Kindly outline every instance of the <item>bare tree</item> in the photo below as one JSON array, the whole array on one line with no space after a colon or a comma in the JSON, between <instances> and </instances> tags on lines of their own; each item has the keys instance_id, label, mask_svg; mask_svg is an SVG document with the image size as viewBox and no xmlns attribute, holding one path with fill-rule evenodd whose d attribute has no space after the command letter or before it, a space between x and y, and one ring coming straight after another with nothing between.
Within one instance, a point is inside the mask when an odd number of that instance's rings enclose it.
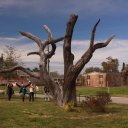
<instances>
[{"instance_id":1,"label":"bare tree","mask_svg":"<svg viewBox=\"0 0 128 128\"><path fill-rule=\"evenodd\" d=\"M64 37L62 37L55 39L52 38L52 33L48 26L44 25L44 27L48 34L48 38L46 41L42 42L39 38L32 34L27 32L20 32L22 35L27 37L31 39L36 42L39 47L39 51L37 52L32 52L28 53L28 55L32 55L35 54L40 56L40 65L39 63L40 72L39 76L34 74L31 72L20 66L17 66L10 69L5 69L0 71L1 72L13 71L19 69L17 70L21 70L29 74L30 76L38 78L43 80L45 83L50 89L51 94L58 105L62 106L67 103L70 102L76 103L76 79L79 74L85 65L87 63L88 63L96 49L102 48L107 46L114 37L115 36L112 36L106 41L102 43L100 43L94 44L95 34L97 25L99 24L100 20L94 25L91 36L90 45L88 49L81 57L77 62L76 64L73 64L74 58L74 56L72 52L71 51L71 46L73 31L75 24L77 20L78 16L77 14L72 14L69 19L68 23L67 24L66 32ZM51 58L55 53L56 47L56 43L63 40L64 40L63 50L64 64L64 82L63 89L61 89L59 85L53 81L52 80L49 75L46 68L47 63L47 59ZM51 45L52 49L49 53L45 53L45 49L47 45Z\"/></svg>"},{"instance_id":2,"label":"bare tree","mask_svg":"<svg viewBox=\"0 0 128 128\"><path fill-rule=\"evenodd\" d=\"M21 58L20 59L21 56L17 51L15 47L11 45L6 45L6 47L4 49L4 54L2 54L2 59L4 60L0 60L4 62L2 64L0 68L1 70L3 67L7 69L7 68L11 68L11 67L19 65L23 65ZM16 71L14 72L1 74L3 78L4 77L5 79L16 78L17 76L17 75Z\"/></svg>"},{"instance_id":3,"label":"bare tree","mask_svg":"<svg viewBox=\"0 0 128 128\"><path fill-rule=\"evenodd\" d=\"M128 64L123 63L121 74L122 76L122 81L123 83L121 84L126 85L128 85Z\"/></svg>"}]
</instances>

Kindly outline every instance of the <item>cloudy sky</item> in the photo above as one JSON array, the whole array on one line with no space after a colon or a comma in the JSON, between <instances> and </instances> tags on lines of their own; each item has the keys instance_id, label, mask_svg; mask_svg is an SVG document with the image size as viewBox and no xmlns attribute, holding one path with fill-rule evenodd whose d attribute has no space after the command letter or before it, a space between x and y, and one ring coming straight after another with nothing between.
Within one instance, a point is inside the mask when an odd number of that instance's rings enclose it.
<instances>
[{"instance_id":1,"label":"cloudy sky","mask_svg":"<svg viewBox=\"0 0 128 128\"><path fill-rule=\"evenodd\" d=\"M43 28L43 25L46 24L49 26L52 31L54 39L64 35L67 21L68 21L69 17L72 13L77 13L79 17L75 26L74 33L73 32L72 51L75 56L74 64L87 49L89 45L90 35L93 26L100 18L101 21L97 28L96 37L95 42L103 42L109 37L114 34L116 35L115 39L110 43L108 47L101 49L97 50L94 54L90 62L86 66L85 64L84 71L88 67L92 66L96 66L101 67L101 62L106 61L107 56L111 56L114 58L118 58L120 63L119 68L121 68L123 62L128 63L128 52L127 54L128 48L128 0L66 0L68 1L60 0L0 0L0 53L2 53L5 45L12 45L16 47L17 51L22 54L22 61L25 63L26 67L37 67L39 62L39 57L35 55L36 56L31 56L27 57L26 54L31 51L37 51L38 49L37 45L32 41L20 35L18 31L23 31L30 32L34 34L43 40L47 39L47 34ZM57 43L57 49L56 54L52 57L50 65L50 71L57 71L61 73L63 72L63 57L62 53L63 46L63 42Z\"/></svg>"}]
</instances>

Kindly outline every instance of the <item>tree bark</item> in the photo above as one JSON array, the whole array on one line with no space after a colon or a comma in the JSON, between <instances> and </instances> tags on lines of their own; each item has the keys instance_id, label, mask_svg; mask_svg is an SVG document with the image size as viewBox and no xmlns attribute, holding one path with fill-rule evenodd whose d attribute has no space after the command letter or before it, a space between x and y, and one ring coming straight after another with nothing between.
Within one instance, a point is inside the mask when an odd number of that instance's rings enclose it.
<instances>
[{"instance_id":1,"label":"tree bark","mask_svg":"<svg viewBox=\"0 0 128 128\"><path fill-rule=\"evenodd\" d=\"M72 103L76 104L76 79L74 79L75 74L74 73L72 70L73 64L74 56L71 51L71 44L73 32L74 27L77 20L78 16L77 14L72 14L74 15L71 15L69 20L67 24L66 32L65 36L63 49L64 63L64 83L63 98L63 104L65 104L69 102L74 102Z\"/></svg>"},{"instance_id":2,"label":"tree bark","mask_svg":"<svg viewBox=\"0 0 128 128\"><path fill-rule=\"evenodd\" d=\"M72 14L70 17L68 22L67 23L66 32L64 37L62 37L55 39L52 38L52 33L48 26L44 25L44 27L48 34L48 38L46 41L42 42L43 41L31 33L25 32L20 32L22 35L33 40L39 47L39 51L37 52L31 52L27 54L30 55L37 54L40 58L39 69L40 67L40 72L39 76L34 74L22 67L13 67L15 68L1 70L0 73L3 72L8 72L16 70L21 70L25 72L31 76L34 77L41 79L44 81L45 85L49 87L50 91L51 94L54 100L59 106L63 106L68 103L71 102L75 105L77 100L76 99L76 80L79 74L85 65L92 58L93 54L97 49L105 47L109 44L114 37L115 36L111 36L106 42L94 44L96 28L100 21L100 20L95 24L92 31L90 43L90 47L88 49L75 64L73 64L74 58L74 56L72 52L71 51L71 45L74 27L77 20L78 16L77 14ZM53 81L51 77L50 77L46 67L47 67L47 59L51 58L55 53L56 47L56 43L63 40L64 39L63 49L64 69L64 84L62 90L59 85ZM47 45L51 45L52 46L52 50L48 53L45 53L45 49Z\"/></svg>"}]
</instances>

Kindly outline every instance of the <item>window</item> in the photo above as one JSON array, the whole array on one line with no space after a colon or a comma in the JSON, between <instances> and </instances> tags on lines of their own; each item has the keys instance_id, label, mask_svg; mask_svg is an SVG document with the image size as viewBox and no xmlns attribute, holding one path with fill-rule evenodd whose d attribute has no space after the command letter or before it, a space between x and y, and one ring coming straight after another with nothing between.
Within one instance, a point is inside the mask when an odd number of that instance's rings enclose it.
<instances>
[{"instance_id":1,"label":"window","mask_svg":"<svg viewBox=\"0 0 128 128\"><path fill-rule=\"evenodd\" d=\"M103 78L103 75L99 75L99 78Z\"/></svg>"},{"instance_id":2,"label":"window","mask_svg":"<svg viewBox=\"0 0 128 128\"><path fill-rule=\"evenodd\" d=\"M99 81L99 84L102 85L103 83L103 81Z\"/></svg>"},{"instance_id":3,"label":"window","mask_svg":"<svg viewBox=\"0 0 128 128\"><path fill-rule=\"evenodd\" d=\"M90 75L87 75L87 79L90 79Z\"/></svg>"}]
</instances>

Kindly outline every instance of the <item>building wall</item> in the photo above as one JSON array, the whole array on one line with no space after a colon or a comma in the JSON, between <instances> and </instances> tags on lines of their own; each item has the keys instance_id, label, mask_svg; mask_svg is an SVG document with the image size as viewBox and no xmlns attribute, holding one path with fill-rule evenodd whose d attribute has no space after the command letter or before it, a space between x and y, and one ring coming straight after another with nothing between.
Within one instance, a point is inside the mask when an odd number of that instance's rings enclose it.
<instances>
[{"instance_id":1,"label":"building wall","mask_svg":"<svg viewBox=\"0 0 128 128\"><path fill-rule=\"evenodd\" d=\"M84 86L88 86L92 87L90 86L95 87L105 87L106 85L106 73L92 72L93 73L88 73L84 74L84 78L83 76L84 82L83 81L84 85Z\"/></svg>"},{"instance_id":2,"label":"building wall","mask_svg":"<svg viewBox=\"0 0 128 128\"><path fill-rule=\"evenodd\" d=\"M83 86L98 87L113 86L120 86L122 83L122 78L120 73L104 73L96 72L92 72L90 73L85 73L83 76L83 83L82 81L83 85Z\"/></svg>"}]
</instances>

